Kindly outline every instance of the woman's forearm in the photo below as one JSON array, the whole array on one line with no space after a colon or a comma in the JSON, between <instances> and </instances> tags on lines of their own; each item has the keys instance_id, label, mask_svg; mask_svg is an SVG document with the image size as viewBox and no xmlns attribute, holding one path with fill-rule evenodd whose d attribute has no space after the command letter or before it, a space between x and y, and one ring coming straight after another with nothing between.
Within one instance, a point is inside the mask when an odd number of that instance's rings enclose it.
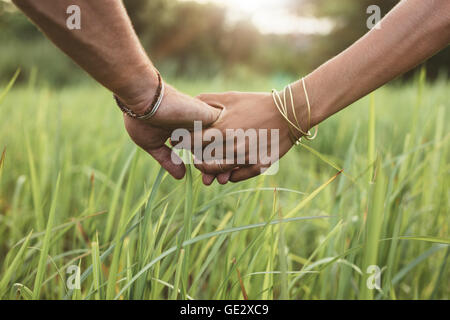
<instances>
[{"instance_id":1,"label":"woman's forearm","mask_svg":"<svg viewBox=\"0 0 450 320\"><path fill-rule=\"evenodd\" d=\"M391 80L411 69L445 47L450 43L450 0L403 0L382 20L380 29L373 29L353 45L343 52L317 69L306 78L312 109L312 125L315 125ZM295 86L299 101L304 100L301 84L296 82Z\"/></svg>"},{"instance_id":2,"label":"woman's forearm","mask_svg":"<svg viewBox=\"0 0 450 320\"><path fill-rule=\"evenodd\" d=\"M142 47L135 33L125 9L121 1L111 0L79 0L75 3L80 7L81 15L81 29L70 30L66 24L68 16L66 9L75 2L70 0L12 0L16 5L62 50L99 82L119 96L130 107L138 111L146 107L157 87L158 81L150 61Z\"/></svg>"}]
</instances>

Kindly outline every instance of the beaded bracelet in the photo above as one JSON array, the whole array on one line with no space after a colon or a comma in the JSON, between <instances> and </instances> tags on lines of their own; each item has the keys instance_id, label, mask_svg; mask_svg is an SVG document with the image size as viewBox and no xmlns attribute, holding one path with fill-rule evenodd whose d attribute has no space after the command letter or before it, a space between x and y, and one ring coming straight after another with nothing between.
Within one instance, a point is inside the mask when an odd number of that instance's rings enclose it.
<instances>
[{"instance_id":1,"label":"beaded bracelet","mask_svg":"<svg viewBox=\"0 0 450 320\"><path fill-rule=\"evenodd\" d=\"M160 73L156 70L158 79L158 87L155 94L154 98L151 104L143 114L138 114L134 112L130 109L115 95L114 96L116 102L121 111L129 116L129 117L137 119L146 120L152 117L156 113L160 106L164 96L165 86Z\"/></svg>"}]
</instances>

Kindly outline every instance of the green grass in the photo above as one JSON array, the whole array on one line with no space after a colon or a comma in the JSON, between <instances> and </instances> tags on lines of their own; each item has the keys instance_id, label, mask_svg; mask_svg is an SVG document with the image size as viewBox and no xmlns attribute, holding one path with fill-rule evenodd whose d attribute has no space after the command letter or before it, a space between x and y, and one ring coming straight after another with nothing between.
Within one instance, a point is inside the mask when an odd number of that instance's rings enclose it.
<instances>
[{"instance_id":1,"label":"green grass","mask_svg":"<svg viewBox=\"0 0 450 320\"><path fill-rule=\"evenodd\" d=\"M58 90L32 84L9 88L6 84L0 87L0 153L0 299L243 299L245 294L250 299L448 299L450 295L448 262L449 252L449 157L450 83L443 80L428 84L422 74L413 84L385 87L322 124L318 138L291 151L280 163L280 170L276 175L260 177L240 184L202 186L198 171L189 167L187 179L177 182L161 170L155 161L134 146L127 136L120 115L108 92L98 86L82 84ZM245 90L269 90L273 87L282 87L283 83L266 79L229 81L214 79L210 81L171 81L180 89L194 95L202 91ZM372 290L367 287L369 265L377 265L381 270L381 290ZM68 266L80 266L80 289L67 287Z\"/></svg>"}]
</instances>

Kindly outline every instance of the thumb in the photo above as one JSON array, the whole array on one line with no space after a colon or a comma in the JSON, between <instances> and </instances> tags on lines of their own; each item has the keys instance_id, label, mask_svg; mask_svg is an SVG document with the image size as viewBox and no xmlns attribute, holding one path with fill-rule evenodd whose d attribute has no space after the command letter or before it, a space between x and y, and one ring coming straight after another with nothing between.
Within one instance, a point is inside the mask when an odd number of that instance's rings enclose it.
<instances>
[{"instance_id":1,"label":"thumb","mask_svg":"<svg viewBox=\"0 0 450 320\"><path fill-rule=\"evenodd\" d=\"M204 127L208 127L214 123L218 119L222 109L210 105L198 99L189 96L180 92L168 85L161 105L158 110L151 119L147 120L150 124L165 128L184 128L189 129L193 128L195 121L201 121Z\"/></svg>"},{"instance_id":2,"label":"thumb","mask_svg":"<svg viewBox=\"0 0 450 320\"><path fill-rule=\"evenodd\" d=\"M214 122L210 123L209 126L210 126L219 119L222 114L227 108L227 103L230 101L227 101L228 95L223 93L218 94L216 93L211 93L205 94L205 93L197 96L196 99L201 101L206 104L211 108L215 109L214 113L217 118L216 118Z\"/></svg>"},{"instance_id":3,"label":"thumb","mask_svg":"<svg viewBox=\"0 0 450 320\"><path fill-rule=\"evenodd\" d=\"M205 128L209 127L215 123L219 118L224 108L221 104L216 103L212 103L210 104L206 101L202 101L199 99L195 98L195 100L201 105L201 109L200 119L196 119L203 122L202 123Z\"/></svg>"}]
</instances>

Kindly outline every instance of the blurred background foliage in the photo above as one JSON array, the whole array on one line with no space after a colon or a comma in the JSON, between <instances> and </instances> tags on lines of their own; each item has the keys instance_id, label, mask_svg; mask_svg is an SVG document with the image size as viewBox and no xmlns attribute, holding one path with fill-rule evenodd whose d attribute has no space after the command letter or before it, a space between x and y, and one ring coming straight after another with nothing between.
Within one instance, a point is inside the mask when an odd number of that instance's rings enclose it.
<instances>
[{"instance_id":1,"label":"blurred background foliage","mask_svg":"<svg viewBox=\"0 0 450 320\"><path fill-rule=\"evenodd\" d=\"M211 3L201 3L193 1L163 0L123 0L138 34L145 48L156 65L167 76L189 78L210 78L214 77L251 78L247 75L294 77L309 72L350 45L367 31L366 22L368 15L365 11L369 5L375 4L380 6L383 16L399 1L392 0L291 0L289 10L300 16L331 19L334 26L331 32L324 34L263 34L248 20L243 19L231 22L224 7ZM22 70L20 82L39 73L39 79L43 79L53 86L59 86L73 84L87 79L86 75L52 45L9 1L0 0L0 83L10 78L19 66ZM427 62L428 75L432 78L439 76L448 77L450 66L450 50L448 48Z\"/></svg>"}]
</instances>

